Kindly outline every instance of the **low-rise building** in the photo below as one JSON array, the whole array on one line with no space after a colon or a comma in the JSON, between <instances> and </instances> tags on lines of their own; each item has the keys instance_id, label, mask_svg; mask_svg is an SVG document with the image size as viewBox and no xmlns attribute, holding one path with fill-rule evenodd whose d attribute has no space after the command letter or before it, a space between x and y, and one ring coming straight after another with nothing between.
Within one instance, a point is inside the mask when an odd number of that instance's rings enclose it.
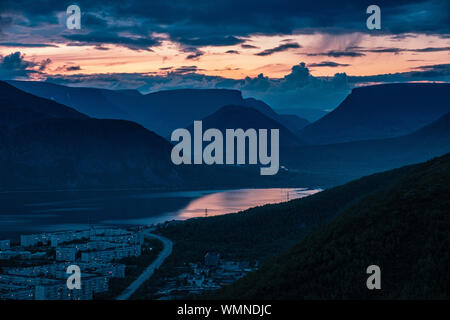
<instances>
[{"instance_id":1,"label":"low-rise building","mask_svg":"<svg viewBox=\"0 0 450 320\"><path fill-rule=\"evenodd\" d=\"M9 250L10 248L10 240L0 240L0 250Z\"/></svg>"},{"instance_id":2,"label":"low-rise building","mask_svg":"<svg viewBox=\"0 0 450 320\"><path fill-rule=\"evenodd\" d=\"M56 251L56 261L75 261L77 256L77 253L78 251L76 247L57 247L55 251Z\"/></svg>"},{"instance_id":3,"label":"low-rise building","mask_svg":"<svg viewBox=\"0 0 450 320\"><path fill-rule=\"evenodd\" d=\"M115 247L115 248L104 250L95 250L86 252L82 252L81 261L86 262L107 262L133 256L141 256L141 245L131 245L129 246Z\"/></svg>"},{"instance_id":4,"label":"low-rise building","mask_svg":"<svg viewBox=\"0 0 450 320\"><path fill-rule=\"evenodd\" d=\"M217 266L219 262L220 258L220 254L218 253L207 252L205 256L205 262L204 262L206 266Z\"/></svg>"},{"instance_id":5,"label":"low-rise building","mask_svg":"<svg viewBox=\"0 0 450 320\"><path fill-rule=\"evenodd\" d=\"M7 260L11 259L12 258L18 258L27 259L31 257L31 252L27 251L20 251L10 250L6 250L4 251L0 251L0 259Z\"/></svg>"},{"instance_id":6,"label":"low-rise building","mask_svg":"<svg viewBox=\"0 0 450 320\"><path fill-rule=\"evenodd\" d=\"M25 247L34 246L40 244L48 244L50 240L50 235L45 233L40 234L20 235L20 240L21 246Z\"/></svg>"},{"instance_id":7,"label":"low-rise building","mask_svg":"<svg viewBox=\"0 0 450 320\"><path fill-rule=\"evenodd\" d=\"M82 230L80 231L68 231L64 232L52 233L50 236L50 243L52 247L58 247L60 244L75 241L77 240L88 239L90 235L90 231L88 230Z\"/></svg>"}]
</instances>

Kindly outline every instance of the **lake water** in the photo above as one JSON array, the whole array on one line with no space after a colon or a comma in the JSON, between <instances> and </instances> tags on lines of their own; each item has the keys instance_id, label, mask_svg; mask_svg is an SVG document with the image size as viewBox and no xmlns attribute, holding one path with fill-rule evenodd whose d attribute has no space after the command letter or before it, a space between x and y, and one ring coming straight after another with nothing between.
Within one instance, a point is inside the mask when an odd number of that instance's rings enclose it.
<instances>
[{"instance_id":1,"label":"lake water","mask_svg":"<svg viewBox=\"0 0 450 320\"><path fill-rule=\"evenodd\" d=\"M304 197L320 191L320 189L292 188L268 188L264 189L250 189L199 191L162 192L130 191L85 191L63 192L16 192L0 193L0 239L18 239L19 235L24 233L56 231L74 229L83 229L91 225L147 225L176 219L181 220L197 217L211 216L235 212L270 203L277 203L292 199Z\"/></svg>"}]
</instances>

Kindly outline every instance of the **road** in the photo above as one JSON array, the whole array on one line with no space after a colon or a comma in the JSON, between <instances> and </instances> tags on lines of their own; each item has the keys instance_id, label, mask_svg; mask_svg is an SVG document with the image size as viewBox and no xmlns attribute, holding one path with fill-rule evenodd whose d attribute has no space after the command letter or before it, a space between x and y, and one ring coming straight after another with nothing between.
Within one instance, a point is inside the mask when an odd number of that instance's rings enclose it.
<instances>
[{"instance_id":1,"label":"road","mask_svg":"<svg viewBox=\"0 0 450 320\"><path fill-rule=\"evenodd\" d=\"M145 232L145 236L149 238L153 238L159 240L163 243L163 248L156 259L149 265L146 269L129 287L125 289L121 295L116 298L116 300L126 300L130 298L144 282L150 278L156 269L160 267L164 261L172 252L173 245L172 241L164 237L150 233L151 232Z\"/></svg>"}]
</instances>

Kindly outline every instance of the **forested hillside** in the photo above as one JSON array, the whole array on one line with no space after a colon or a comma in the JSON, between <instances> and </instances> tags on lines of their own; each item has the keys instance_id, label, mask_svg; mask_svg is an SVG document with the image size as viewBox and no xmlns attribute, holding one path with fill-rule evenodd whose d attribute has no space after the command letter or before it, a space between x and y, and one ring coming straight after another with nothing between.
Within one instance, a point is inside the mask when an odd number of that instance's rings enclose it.
<instances>
[{"instance_id":1,"label":"forested hillside","mask_svg":"<svg viewBox=\"0 0 450 320\"><path fill-rule=\"evenodd\" d=\"M450 155L445 156L416 166L405 176L401 177L393 184L387 185L348 208L327 226L317 229L286 253L217 294L219 298L260 299L437 299L448 299L450 295L450 275L448 271L450 263L450 196ZM370 265L378 265L381 269L381 290L368 290L366 286L366 268Z\"/></svg>"}]
</instances>

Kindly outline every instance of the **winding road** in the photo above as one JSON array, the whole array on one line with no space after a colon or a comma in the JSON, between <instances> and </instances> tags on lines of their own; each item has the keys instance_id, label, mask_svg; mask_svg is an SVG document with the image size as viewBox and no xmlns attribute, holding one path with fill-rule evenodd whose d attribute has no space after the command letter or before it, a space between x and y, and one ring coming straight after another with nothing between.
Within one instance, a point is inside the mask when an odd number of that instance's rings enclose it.
<instances>
[{"instance_id":1,"label":"winding road","mask_svg":"<svg viewBox=\"0 0 450 320\"><path fill-rule=\"evenodd\" d=\"M172 253L173 243L172 241L164 237L150 233L151 232L145 232L145 236L149 238L153 238L159 240L163 243L163 248L156 259L152 262L138 278L130 284L130 286L124 290L122 294L117 297L116 300L126 300L130 298L144 282L150 278L156 269L160 267L166 258Z\"/></svg>"}]
</instances>

